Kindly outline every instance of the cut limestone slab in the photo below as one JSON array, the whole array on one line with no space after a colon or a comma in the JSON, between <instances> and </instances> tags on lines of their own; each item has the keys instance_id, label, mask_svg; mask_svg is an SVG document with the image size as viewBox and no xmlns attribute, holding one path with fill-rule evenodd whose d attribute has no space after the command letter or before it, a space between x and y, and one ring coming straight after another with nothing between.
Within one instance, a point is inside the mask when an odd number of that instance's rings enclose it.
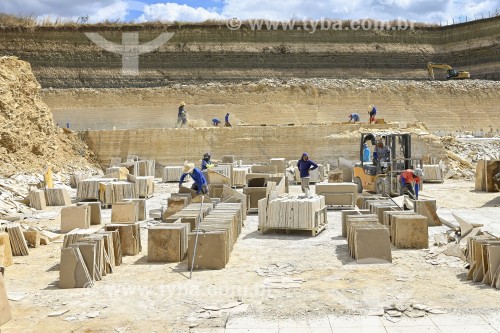
<instances>
[{"instance_id":1,"label":"cut limestone slab","mask_svg":"<svg viewBox=\"0 0 500 333\"><path fill-rule=\"evenodd\" d=\"M10 242L9 234L6 232L0 232L0 266L7 267L12 265L13 263L13 257L12 250Z\"/></svg>"},{"instance_id":2,"label":"cut limestone slab","mask_svg":"<svg viewBox=\"0 0 500 333\"><path fill-rule=\"evenodd\" d=\"M79 288L85 288L90 287L93 285L91 276L90 276L80 251L78 247L68 247L61 250L60 276L59 285L60 289Z\"/></svg>"},{"instance_id":3,"label":"cut limestone slab","mask_svg":"<svg viewBox=\"0 0 500 333\"><path fill-rule=\"evenodd\" d=\"M43 210L47 207L46 201L45 194L44 190L30 190L29 195L30 207L34 208L38 210Z\"/></svg>"},{"instance_id":4,"label":"cut limestone slab","mask_svg":"<svg viewBox=\"0 0 500 333\"><path fill-rule=\"evenodd\" d=\"M138 216L138 206L133 202L118 202L112 205L111 223L136 223Z\"/></svg>"},{"instance_id":5,"label":"cut limestone slab","mask_svg":"<svg viewBox=\"0 0 500 333\"><path fill-rule=\"evenodd\" d=\"M5 285L4 282L3 276L4 275L0 274L0 326L1 326L12 319L8 298Z\"/></svg>"},{"instance_id":6,"label":"cut limestone slab","mask_svg":"<svg viewBox=\"0 0 500 333\"><path fill-rule=\"evenodd\" d=\"M222 231L210 231L212 232L199 233L198 239L196 256L194 259L194 269L212 269L216 270L225 268L228 258L226 257L227 249L227 244L226 233ZM190 269L193 261L196 233L189 233L188 260L188 266Z\"/></svg>"},{"instance_id":7,"label":"cut limestone slab","mask_svg":"<svg viewBox=\"0 0 500 333\"><path fill-rule=\"evenodd\" d=\"M394 229L393 242L396 247L404 249L421 249L428 248L429 242L427 218L420 215L396 215L392 224L394 224Z\"/></svg>"},{"instance_id":8,"label":"cut limestone slab","mask_svg":"<svg viewBox=\"0 0 500 333\"><path fill-rule=\"evenodd\" d=\"M61 232L66 233L71 231L75 229L86 229L90 228L90 206L69 206L61 209Z\"/></svg>"},{"instance_id":9,"label":"cut limestone slab","mask_svg":"<svg viewBox=\"0 0 500 333\"><path fill-rule=\"evenodd\" d=\"M437 209L436 200L414 200L414 209L415 213L422 215L426 217L428 222L428 226L441 226L442 224L441 220L437 214Z\"/></svg>"},{"instance_id":10,"label":"cut limestone slab","mask_svg":"<svg viewBox=\"0 0 500 333\"><path fill-rule=\"evenodd\" d=\"M148 231L148 262L181 262L184 258L186 254L188 244L189 224L183 223L173 223L175 224L162 225L151 227Z\"/></svg>"},{"instance_id":11,"label":"cut limestone slab","mask_svg":"<svg viewBox=\"0 0 500 333\"><path fill-rule=\"evenodd\" d=\"M124 199L124 202L132 202L136 205L137 213L137 221L142 221L146 220L147 216L146 211L147 213L146 203L146 199L140 198L138 199Z\"/></svg>"},{"instance_id":12,"label":"cut limestone slab","mask_svg":"<svg viewBox=\"0 0 500 333\"><path fill-rule=\"evenodd\" d=\"M77 206L86 205L90 207L90 224L93 225L101 225L102 221L101 220L101 203L99 202L84 202L82 203L78 203Z\"/></svg>"},{"instance_id":13,"label":"cut limestone slab","mask_svg":"<svg viewBox=\"0 0 500 333\"><path fill-rule=\"evenodd\" d=\"M40 246L41 235L40 231L36 230L29 230L27 231L23 231L25 239L30 247L36 248Z\"/></svg>"},{"instance_id":14,"label":"cut limestone slab","mask_svg":"<svg viewBox=\"0 0 500 333\"><path fill-rule=\"evenodd\" d=\"M142 251L142 246L140 236L140 223L135 223L131 224L109 224L105 226L105 231L111 231L118 230L120 237L121 248L121 252L123 256L134 256L138 254Z\"/></svg>"},{"instance_id":15,"label":"cut limestone slab","mask_svg":"<svg viewBox=\"0 0 500 333\"><path fill-rule=\"evenodd\" d=\"M382 225L375 225L371 224L366 226L355 227L354 236L355 258L358 263L368 264L383 263L388 263L392 262L392 258L388 228Z\"/></svg>"},{"instance_id":16,"label":"cut limestone slab","mask_svg":"<svg viewBox=\"0 0 500 333\"><path fill-rule=\"evenodd\" d=\"M346 223L347 217L347 216L352 215L365 215L370 214L370 211L368 210L344 210L342 211L341 211L342 231L342 237L347 237Z\"/></svg>"}]
</instances>

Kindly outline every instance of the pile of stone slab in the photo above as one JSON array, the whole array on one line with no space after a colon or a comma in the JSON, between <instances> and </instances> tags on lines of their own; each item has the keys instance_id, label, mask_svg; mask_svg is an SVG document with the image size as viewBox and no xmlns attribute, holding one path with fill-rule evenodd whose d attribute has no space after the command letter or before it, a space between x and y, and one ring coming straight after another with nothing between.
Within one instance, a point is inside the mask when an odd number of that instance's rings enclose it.
<instances>
[{"instance_id":1,"label":"pile of stone slab","mask_svg":"<svg viewBox=\"0 0 500 333\"><path fill-rule=\"evenodd\" d=\"M156 167L155 160L141 160L137 161L133 161L125 162L120 165L123 167L125 167L129 170L129 174L133 175L137 177L141 176L144 177L152 176L153 178L155 175L155 169Z\"/></svg>"},{"instance_id":2,"label":"pile of stone slab","mask_svg":"<svg viewBox=\"0 0 500 333\"><path fill-rule=\"evenodd\" d=\"M479 283L485 284L497 289L500 289L500 239L489 234L484 234L480 236L470 237L467 241L467 254L466 258L471 267L467 275L467 279Z\"/></svg>"},{"instance_id":3,"label":"pile of stone slab","mask_svg":"<svg viewBox=\"0 0 500 333\"><path fill-rule=\"evenodd\" d=\"M20 224L11 222L6 225L6 230L10 244L11 251L13 256L25 256L29 255L28 245L24 236L24 234Z\"/></svg>"},{"instance_id":4,"label":"pile of stone slab","mask_svg":"<svg viewBox=\"0 0 500 333\"><path fill-rule=\"evenodd\" d=\"M267 174L257 174L253 173L251 174L247 174L247 185L243 188L243 192L247 197L247 210L250 212L254 212L258 211L259 207L259 201L265 198L272 191L276 191L277 195L281 195L287 193L287 180L285 176L278 177L274 177Z\"/></svg>"},{"instance_id":5,"label":"pile of stone slab","mask_svg":"<svg viewBox=\"0 0 500 333\"><path fill-rule=\"evenodd\" d=\"M440 161L439 164L424 164L422 168L423 172L423 176L422 178L423 182L443 182L445 178L445 172L446 170L445 165L443 161Z\"/></svg>"},{"instance_id":6,"label":"pile of stone slab","mask_svg":"<svg viewBox=\"0 0 500 333\"><path fill-rule=\"evenodd\" d=\"M28 195L28 198L30 202L30 207L39 210L44 210L48 206L66 206L71 205L71 198L69 194L66 189L62 188L48 188L44 190L31 189Z\"/></svg>"},{"instance_id":7,"label":"pile of stone slab","mask_svg":"<svg viewBox=\"0 0 500 333\"><path fill-rule=\"evenodd\" d=\"M77 183L77 200L81 201L82 200L99 200L100 183L107 183L119 180L116 178L110 178L94 177L92 178L88 178L81 181Z\"/></svg>"},{"instance_id":8,"label":"pile of stone slab","mask_svg":"<svg viewBox=\"0 0 500 333\"><path fill-rule=\"evenodd\" d=\"M308 197L296 195L286 195L276 196L276 192L272 195L276 197L269 196L263 199L259 200L258 204L259 210L259 230L263 233L269 230L298 230L311 231L313 236L319 234L326 227L327 219L325 200L324 196L314 196Z\"/></svg>"},{"instance_id":9,"label":"pile of stone slab","mask_svg":"<svg viewBox=\"0 0 500 333\"><path fill-rule=\"evenodd\" d=\"M315 193L325 197L325 203L328 208L339 209L352 209L355 207L358 193L357 189L357 185L353 183L317 183L315 187Z\"/></svg>"},{"instance_id":10,"label":"pile of stone slab","mask_svg":"<svg viewBox=\"0 0 500 333\"><path fill-rule=\"evenodd\" d=\"M246 181L246 176L249 172L250 174L251 168L249 167L237 167L233 168L233 186L239 187L243 187L247 184Z\"/></svg>"},{"instance_id":11,"label":"pile of stone slab","mask_svg":"<svg viewBox=\"0 0 500 333\"><path fill-rule=\"evenodd\" d=\"M190 230L190 223L183 223L177 222L175 223L161 223L160 225L154 226L148 229L148 262L164 262L168 263L173 262L179 262L183 261L187 253L188 243L188 238Z\"/></svg>"},{"instance_id":12,"label":"pile of stone slab","mask_svg":"<svg viewBox=\"0 0 500 333\"><path fill-rule=\"evenodd\" d=\"M114 272L116 266L122 263L121 239L118 231L108 231L100 230L96 232L85 230L75 229L65 236L61 252L60 273L59 287L62 289L75 288L85 288L92 287L96 281L101 280L103 276Z\"/></svg>"},{"instance_id":13,"label":"pile of stone slab","mask_svg":"<svg viewBox=\"0 0 500 333\"><path fill-rule=\"evenodd\" d=\"M496 192L500 192L500 160L479 160L476 166L475 185L475 190L477 191Z\"/></svg>"},{"instance_id":14,"label":"pile of stone slab","mask_svg":"<svg viewBox=\"0 0 500 333\"><path fill-rule=\"evenodd\" d=\"M245 216L244 208L242 203L220 203L201 220L196 229L193 229L189 235L188 258L188 266L190 269L193 264L195 269L223 269L229 261L230 255L240 234ZM196 255L194 254L195 242L196 244Z\"/></svg>"},{"instance_id":15,"label":"pile of stone slab","mask_svg":"<svg viewBox=\"0 0 500 333\"><path fill-rule=\"evenodd\" d=\"M389 231L387 227L379 223L378 218L376 214L346 215L346 226L345 228L350 256L359 263L368 264L392 262L391 248L389 236Z\"/></svg>"},{"instance_id":16,"label":"pile of stone slab","mask_svg":"<svg viewBox=\"0 0 500 333\"><path fill-rule=\"evenodd\" d=\"M180 179L183 173L182 172L182 166L167 166L163 168L163 172L162 181L165 182L179 182ZM187 180L189 179L188 177Z\"/></svg>"},{"instance_id":17,"label":"pile of stone slab","mask_svg":"<svg viewBox=\"0 0 500 333\"><path fill-rule=\"evenodd\" d=\"M153 196L155 189L154 177L152 176L139 176L127 175L127 181L131 183L135 184L135 193L138 198L150 198Z\"/></svg>"},{"instance_id":18,"label":"pile of stone slab","mask_svg":"<svg viewBox=\"0 0 500 333\"><path fill-rule=\"evenodd\" d=\"M135 189L136 189L135 184L127 181L116 181L112 182L103 182L99 183L99 201L101 201L102 205L108 206L117 203L122 202L126 199L138 198L138 194Z\"/></svg>"}]
</instances>

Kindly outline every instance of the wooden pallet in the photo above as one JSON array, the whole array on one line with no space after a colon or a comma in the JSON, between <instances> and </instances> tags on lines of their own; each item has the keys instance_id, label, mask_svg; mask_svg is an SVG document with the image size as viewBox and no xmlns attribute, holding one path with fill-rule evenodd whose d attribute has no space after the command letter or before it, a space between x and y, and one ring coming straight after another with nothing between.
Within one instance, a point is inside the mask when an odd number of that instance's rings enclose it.
<instances>
[{"instance_id":1,"label":"wooden pallet","mask_svg":"<svg viewBox=\"0 0 500 333\"><path fill-rule=\"evenodd\" d=\"M139 198L144 199L149 199L155 196L154 195L153 193L145 196L139 196Z\"/></svg>"},{"instance_id":2,"label":"wooden pallet","mask_svg":"<svg viewBox=\"0 0 500 333\"><path fill-rule=\"evenodd\" d=\"M312 237L315 237L320 233L326 228L326 224L323 224L313 229L301 229L281 228L272 228L260 227L259 225L258 231L262 234L264 234L268 232L285 231L287 235L288 234L292 232L311 232Z\"/></svg>"},{"instance_id":3,"label":"wooden pallet","mask_svg":"<svg viewBox=\"0 0 500 333\"><path fill-rule=\"evenodd\" d=\"M341 205L328 205L326 206L328 210L353 210L357 208L355 206Z\"/></svg>"}]
</instances>

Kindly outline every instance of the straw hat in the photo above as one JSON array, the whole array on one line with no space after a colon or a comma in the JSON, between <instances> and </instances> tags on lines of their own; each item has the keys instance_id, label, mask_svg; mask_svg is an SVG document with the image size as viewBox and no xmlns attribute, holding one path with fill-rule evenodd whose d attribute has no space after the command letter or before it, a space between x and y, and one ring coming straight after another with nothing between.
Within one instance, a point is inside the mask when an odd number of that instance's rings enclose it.
<instances>
[{"instance_id":1,"label":"straw hat","mask_svg":"<svg viewBox=\"0 0 500 333\"><path fill-rule=\"evenodd\" d=\"M185 102L181 102L180 104L181 106L185 106L187 104Z\"/></svg>"},{"instance_id":2,"label":"straw hat","mask_svg":"<svg viewBox=\"0 0 500 333\"><path fill-rule=\"evenodd\" d=\"M194 163L189 163L186 161L185 161L182 171L184 173L191 173L193 170L195 166Z\"/></svg>"}]
</instances>

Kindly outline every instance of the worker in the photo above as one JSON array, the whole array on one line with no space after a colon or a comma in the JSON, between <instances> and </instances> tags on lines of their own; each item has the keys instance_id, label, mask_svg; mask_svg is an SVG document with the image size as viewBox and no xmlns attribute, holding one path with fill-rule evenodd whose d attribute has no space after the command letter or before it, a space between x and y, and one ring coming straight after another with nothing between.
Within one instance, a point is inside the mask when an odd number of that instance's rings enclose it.
<instances>
[{"instance_id":1,"label":"worker","mask_svg":"<svg viewBox=\"0 0 500 333\"><path fill-rule=\"evenodd\" d=\"M208 191L208 185L206 180L203 174L193 163L188 163L187 160L184 164L182 171L183 173L180 179L179 183L179 187L181 187L184 180L187 175L191 176L194 182L191 188L193 190L198 194L202 193L207 195Z\"/></svg>"},{"instance_id":2,"label":"worker","mask_svg":"<svg viewBox=\"0 0 500 333\"><path fill-rule=\"evenodd\" d=\"M353 121L353 123L359 122L360 120L360 118L358 114L357 113L353 113L348 116L349 118L349 122Z\"/></svg>"},{"instance_id":3,"label":"worker","mask_svg":"<svg viewBox=\"0 0 500 333\"><path fill-rule=\"evenodd\" d=\"M300 160L298 160L297 167L298 168L300 173L301 183L302 192L306 194L306 190L309 191L310 171L318 168L318 165L316 163L309 159L309 156L307 152L304 152Z\"/></svg>"},{"instance_id":4,"label":"worker","mask_svg":"<svg viewBox=\"0 0 500 333\"><path fill-rule=\"evenodd\" d=\"M371 124L376 122L375 115L376 117L377 111L377 110L375 106L370 105L369 108L368 115L369 113L369 123Z\"/></svg>"},{"instance_id":5,"label":"worker","mask_svg":"<svg viewBox=\"0 0 500 333\"><path fill-rule=\"evenodd\" d=\"M418 200L419 192L419 186L421 182L421 177L423 177L423 171L419 168L415 168L415 170L408 169L402 172L400 176L401 186L403 193L408 193L413 199Z\"/></svg>"},{"instance_id":6,"label":"worker","mask_svg":"<svg viewBox=\"0 0 500 333\"><path fill-rule=\"evenodd\" d=\"M371 153L370 149L366 143L364 143L363 146L363 162L370 162L370 157Z\"/></svg>"},{"instance_id":7,"label":"worker","mask_svg":"<svg viewBox=\"0 0 500 333\"><path fill-rule=\"evenodd\" d=\"M230 127L232 126L229 121L229 115L231 114L227 113L225 116L225 127Z\"/></svg>"},{"instance_id":8,"label":"worker","mask_svg":"<svg viewBox=\"0 0 500 333\"><path fill-rule=\"evenodd\" d=\"M374 164L379 164L379 162L390 162L390 151L388 147L384 145L382 141L378 141L375 151L373 155L374 160Z\"/></svg>"},{"instance_id":9,"label":"worker","mask_svg":"<svg viewBox=\"0 0 500 333\"><path fill-rule=\"evenodd\" d=\"M185 102L181 102L179 107L178 110L178 117L176 127L180 126L179 125L183 126L186 125L187 120L185 108Z\"/></svg>"},{"instance_id":10,"label":"worker","mask_svg":"<svg viewBox=\"0 0 500 333\"><path fill-rule=\"evenodd\" d=\"M215 166L211 163L211 154L209 153L205 153L202 160L201 169L202 171L205 170L209 169Z\"/></svg>"},{"instance_id":11,"label":"worker","mask_svg":"<svg viewBox=\"0 0 500 333\"><path fill-rule=\"evenodd\" d=\"M213 118L212 120L213 126L218 127L219 123L220 125L220 120L217 118Z\"/></svg>"}]
</instances>

